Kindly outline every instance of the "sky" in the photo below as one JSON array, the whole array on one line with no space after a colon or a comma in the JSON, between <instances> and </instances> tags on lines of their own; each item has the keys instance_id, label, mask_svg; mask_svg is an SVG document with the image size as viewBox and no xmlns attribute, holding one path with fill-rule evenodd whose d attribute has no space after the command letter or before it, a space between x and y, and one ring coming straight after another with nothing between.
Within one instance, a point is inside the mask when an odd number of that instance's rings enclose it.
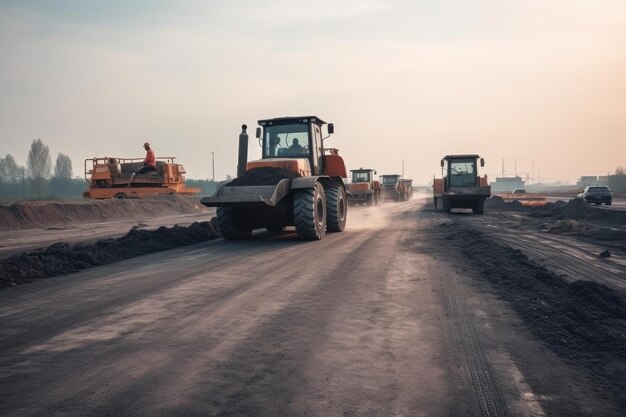
<instances>
[{"instance_id":1,"label":"sky","mask_svg":"<svg viewBox=\"0 0 626 417\"><path fill-rule=\"evenodd\" d=\"M622 0L452 0L448 1L418 0L324 0L302 2L293 0L170 1L0 0L0 157L10 153L23 165L32 141L39 137L49 146L53 159L60 152L71 156L75 175L83 176L83 160L97 156L144 157L142 144L149 140L158 156L176 156L191 178L211 178L211 153L215 153L215 179L236 174L238 139L241 123L251 127L249 159L260 159L260 148L253 137L256 120L284 116L315 115L335 125L335 133L325 145L339 148L349 168L376 168L379 174L400 173L404 160L405 176L423 185L440 173L439 161L445 154L478 153L487 160L482 172L492 178L517 174L534 182L574 182L582 175L605 175L626 164L626 2Z\"/></svg>"}]
</instances>

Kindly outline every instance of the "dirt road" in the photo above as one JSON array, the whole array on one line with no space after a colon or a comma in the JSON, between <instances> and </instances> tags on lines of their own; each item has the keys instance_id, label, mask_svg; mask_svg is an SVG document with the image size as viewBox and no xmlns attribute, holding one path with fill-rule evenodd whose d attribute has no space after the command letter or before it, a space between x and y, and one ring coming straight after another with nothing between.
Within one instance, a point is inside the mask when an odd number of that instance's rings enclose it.
<instances>
[{"instance_id":1,"label":"dirt road","mask_svg":"<svg viewBox=\"0 0 626 417\"><path fill-rule=\"evenodd\" d=\"M218 240L137 258L0 292L0 415L25 416L171 415L268 416L519 416L563 415L572 416L623 416L623 405L587 372L549 350L494 291L436 240L436 227L450 218L425 208L426 197L408 202L351 210L348 229L318 242L299 242L293 233L258 233L251 241L233 242Z\"/></svg>"}]
</instances>

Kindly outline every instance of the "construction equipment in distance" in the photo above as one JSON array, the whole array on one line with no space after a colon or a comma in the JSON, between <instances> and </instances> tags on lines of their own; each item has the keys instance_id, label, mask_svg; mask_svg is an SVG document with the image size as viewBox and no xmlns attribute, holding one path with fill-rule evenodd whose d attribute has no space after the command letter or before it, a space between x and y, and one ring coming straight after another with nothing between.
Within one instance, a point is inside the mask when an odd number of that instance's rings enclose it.
<instances>
[{"instance_id":1,"label":"construction equipment in distance","mask_svg":"<svg viewBox=\"0 0 626 417\"><path fill-rule=\"evenodd\" d=\"M335 148L325 148L324 142L334 131L333 123L328 124L315 116L302 116L259 120L256 135L262 149L262 159L248 162L248 137L245 124L239 137L239 159L237 177L233 180L220 182L213 196L201 198L201 203L210 207L217 207L216 220L221 233L225 239L248 239L254 229L265 228L272 231L284 230L285 226L295 226L298 237L305 240L319 240L324 238L327 232L343 232L347 217L347 205L346 189L342 178L347 177L345 163ZM325 124L329 135L322 137L322 129Z\"/></svg>"},{"instance_id":2,"label":"construction equipment in distance","mask_svg":"<svg viewBox=\"0 0 626 417\"><path fill-rule=\"evenodd\" d=\"M143 198L149 196L172 194L192 195L201 192L200 188L185 187L184 171L183 166L174 162L175 157L167 157L157 158L156 163L157 170L144 174L136 174L131 185L129 181L134 171L143 166L143 158L96 157L84 160L85 178L89 187L83 194L83 198L100 199L106 199L115 198L119 199L132 198Z\"/></svg>"},{"instance_id":3,"label":"construction equipment in distance","mask_svg":"<svg viewBox=\"0 0 626 417\"><path fill-rule=\"evenodd\" d=\"M484 202L491 194L491 187L488 185L487 176L481 177L478 176L477 162L480 158L480 166L484 168L484 159L478 155L472 154L466 155L447 155L441 161L442 174L443 178L433 178L433 192L435 209L438 210L440 205L445 213L449 213L454 208L471 208L475 214L483 214L484 210ZM444 176L444 168L447 172Z\"/></svg>"},{"instance_id":4,"label":"construction equipment in distance","mask_svg":"<svg viewBox=\"0 0 626 417\"><path fill-rule=\"evenodd\" d=\"M404 179L404 178L399 181L404 184L405 194L407 200L411 199L413 194L413 190L412 179Z\"/></svg>"},{"instance_id":5,"label":"construction equipment in distance","mask_svg":"<svg viewBox=\"0 0 626 417\"><path fill-rule=\"evenodd\" d=\"M350 204L378 205L380 201L381 195L380 181L373 179L377 173L372 169L358 168L360 169L350 170L352 174L351 184L349 186L349 193L348 200Z\"/></svg>"},{"instance_id":6,"label":"construction equipment in distance","mask_svg":"<svg viewBox=\"0 0 626 417\"><path fill-rule=\"evenodd\" d=\"M395 174L391 174L387 175L381 175L381 197L382 201L404 201L408 199L407 183L401 180L401 175Z\"/></svg>"}]
</instances>

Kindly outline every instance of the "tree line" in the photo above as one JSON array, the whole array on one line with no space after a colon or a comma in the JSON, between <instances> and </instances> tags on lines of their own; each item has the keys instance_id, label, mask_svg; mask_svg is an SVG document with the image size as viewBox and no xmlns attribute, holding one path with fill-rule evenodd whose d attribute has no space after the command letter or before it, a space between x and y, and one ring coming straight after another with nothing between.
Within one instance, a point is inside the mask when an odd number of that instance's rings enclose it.
<instances>
[{"instance_id":1,"label":"tree line","mask_svg":"<svg viewBox=\"0 0 626 417\"><path fill-rule=\"evenodd\" d=\"M50 148L39 138L32 141L25 165L19 165L11 154L7 154L4 158L0 157L0 200L50 199L80 199L88 186L84 178L79 177L73 178L72 160L68 156L62 153L58 153L53 165ZM215 181L201 179L197 180L186 179L187 187L197 187L201 189L198 197L214 194L217 185Z\"/></svg>"},{"instance_id":2,"label":"tree line","mask_svg":"<svg viewBox=\"0 0 626 417\"><path fill-rule=\"evenodd\" d=\"M7 154L4 158L0 158L0 199L31 199L54 198L77 198L81 196L85 188L85 180L78 178L73 178L72 160L68 156L62 153L58 153L53 166L49 147L39 138L31 143L25 166L19 165L11 154Z\"/></svg>"}]
</instances>

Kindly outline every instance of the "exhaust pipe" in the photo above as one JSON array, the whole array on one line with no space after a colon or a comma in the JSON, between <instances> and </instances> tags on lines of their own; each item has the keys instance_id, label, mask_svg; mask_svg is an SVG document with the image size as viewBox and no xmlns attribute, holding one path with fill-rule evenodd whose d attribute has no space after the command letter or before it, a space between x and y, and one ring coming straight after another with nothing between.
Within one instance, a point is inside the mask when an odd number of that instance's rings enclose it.
<instances>
[{"instance_id":1,"label":"exhaust pipe","mask_svg":"<svg viewBox=\"0 0 626 417\"><path fill-rule=\"evenodd\" d=\"M244 123L242 126L242 131L239 136L239 152L238 156L237 177L241 177L245 175L247 163L248 145L248 135L246 131L247 127Z\"/></svg>"}]
</instances>

